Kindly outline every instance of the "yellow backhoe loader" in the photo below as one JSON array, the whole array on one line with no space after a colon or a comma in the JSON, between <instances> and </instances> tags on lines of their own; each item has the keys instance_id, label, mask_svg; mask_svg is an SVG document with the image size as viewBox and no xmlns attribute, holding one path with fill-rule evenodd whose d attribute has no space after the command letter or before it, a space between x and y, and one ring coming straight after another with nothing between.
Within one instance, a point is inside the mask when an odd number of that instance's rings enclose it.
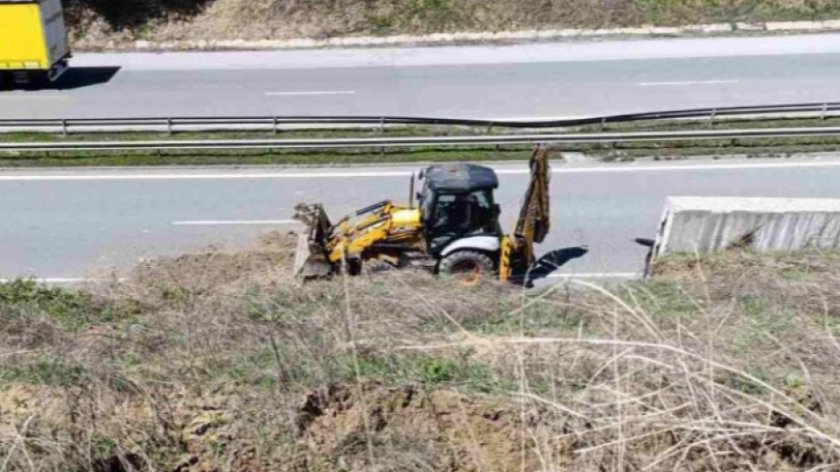
<instances>
[{"instance_id":1,"label":"yellow backhoe loader","mask_svg":"<svg viewBox=\"0 0 840 472\"><path fill-rule=\"evenodd\" d=\"M424 267L440 274L455 277L465 285L475 284L486 278L495 277L507 281L523 281L527 271L534 262L534 244L542 242L550 227L549 202L549 154L547 149L536 148L530 160L530 181L513 234L504 234L499 224L500 206L494 202L494 192L498 187L498 178L493 169L471 164L445 164L428 167L419 174L423 189L415 195L415 179L412 175L409 203L404 205L383 201L349 215L332 224L321 204L298 204L294 218L306 225L306 231L300 235L295 262L295 272L306 278L326 276L342 271L351 274L358 274L366 262L379 261L395 267Z\"/></svg>"}]
</instances>

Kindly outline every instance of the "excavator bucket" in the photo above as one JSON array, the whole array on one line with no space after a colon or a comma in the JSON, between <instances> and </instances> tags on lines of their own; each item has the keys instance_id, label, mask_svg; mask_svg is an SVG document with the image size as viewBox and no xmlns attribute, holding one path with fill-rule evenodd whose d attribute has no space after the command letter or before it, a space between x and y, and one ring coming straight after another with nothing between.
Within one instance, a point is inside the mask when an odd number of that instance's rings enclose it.
<instances>
[{"instance_id":1,"label":"excavator bucket","mask_svg":"<svg viewBox=\"0 0 840 472\"><path fill-rule=\"evenodd\" d=\"M321 204L300 204L295 207L296 212L293 218L305 225L305 230L298 235L298 239L293 270L295 275L308 279L328 276L334 272L334 268L328 258L329 251L327 247L327 241L332 225Z\"/></svg>"}]
</instances>

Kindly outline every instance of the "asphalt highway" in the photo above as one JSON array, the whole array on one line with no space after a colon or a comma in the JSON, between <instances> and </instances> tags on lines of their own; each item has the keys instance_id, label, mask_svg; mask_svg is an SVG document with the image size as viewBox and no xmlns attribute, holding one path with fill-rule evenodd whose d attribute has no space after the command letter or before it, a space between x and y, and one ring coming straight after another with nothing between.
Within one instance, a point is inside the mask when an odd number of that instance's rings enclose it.
<instances>
[{"instance_id":1,"label":"asphalt highway","mask_svg":"<svg viewBox=\"0 0 840 472\"><path fill-rule=\"evenodd\" d=\"M121 272L145 258L200 251L208 246L242 248L268 230L292 231L292 207L300 201L323 201L333 218L384 199L407 200L409 175L417 166L340 168L174 169L5 170L0 173L0 278L34 276L59 282L91 277L116 269ZM840 198L840 158L778 160L700 161L677 163L587 164L553 164L551 195L553 228L539 253L588 246L589 253L562 266L556 274L631 276L642 271L645 249L631 242L632 238L654 236L666 196L744 196ZM502 185L497 195L506 228L511 226L528 179L525 165L496 165Z\"/></svg>"},{"instance_id":2,"label":"asphalt highway","mask_svg":"<svg viewBox=\"0 0 840 472\"><path fill-rule=\"evenodd\" d=\"M44 90L0 91L0 118L54 118L230 115L394 115L516 119L572 117L698 107L805 102L839 101L837 78L840 74L840 34L794 36L542 43L525 45L423 48L250 52L79 54L72 60L72 68L54 87Z\"/></svg>"},{"instance_id":3,"label":"asphalt highway","mask_svg":"<svg viewBox=\"0 0 840 472\"><path fill-rule=\"evenodd\" d=\"M0 91L0 118L54 118L230 115L398 115L517 119L554 118L698 107L803 102L840 101L840 34L794 36L547 43L503 46L256 52L80 54L72 61L73 69L50 89ZM334 217L386 198L407 199L408 177L414 166L344 168L3 170L0 174L0 278L31 276L58 281L89 277L110 269L125 270L145 258L200 250L209 245L241 247L265 231L294 229L290 219L293 205L301 201L323 201ZM776 161L719 161L665 164L555 164L552 186L553 229L541 252L588 246L589 253L564 265L557 274L633 276L641 271L646 250L630 242L635 237L653 236L667 195L694 195L840 198L840 159ZM507 226L514 217L528 177L523 165L498 165L502 186L498 194Z\"/></svg>"}]
</instances>

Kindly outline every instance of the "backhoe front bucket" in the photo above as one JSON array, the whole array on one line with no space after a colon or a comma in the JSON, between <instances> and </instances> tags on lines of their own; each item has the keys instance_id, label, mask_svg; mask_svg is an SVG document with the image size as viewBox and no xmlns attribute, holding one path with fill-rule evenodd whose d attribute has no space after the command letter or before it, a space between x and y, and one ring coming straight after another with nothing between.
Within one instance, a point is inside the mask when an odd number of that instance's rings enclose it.
<instances>
[{"instance_id":1,"label":"backhoe front bucket","mask_svg":"<svg viewBox=\"0 0 840 472\"><path fill-rule=\"evenodd\" d=\"M334 267L328 259L329 250L327 246L329 233L332 226L321 204L300 204L295 207L296 211L294 218L304 224L306 228L298 237L294 266L294 274L306 279L324 277L330 275L334 272Z\"/></svg>"}]
</instances>

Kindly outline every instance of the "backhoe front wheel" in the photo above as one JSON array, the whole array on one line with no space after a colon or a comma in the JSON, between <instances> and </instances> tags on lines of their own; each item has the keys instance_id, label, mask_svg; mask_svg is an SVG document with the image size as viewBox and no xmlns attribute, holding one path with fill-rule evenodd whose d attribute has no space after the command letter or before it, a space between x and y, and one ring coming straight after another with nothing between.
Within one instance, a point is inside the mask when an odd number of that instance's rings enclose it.
<instances>
[{"instance_id":1,"label":"backhoe front wheel","mask_svg":"<svg viewBox=\"0 0 840 472\"><path fill-rule=\"evenodd\" d=\"M463 250L451 254L442 259L439 266L439 273L446 277L450 277L459 283L460 285L469 287L478 285L485 280L491 280L494 276L495 271L493 262L487 254L477 251Z\"/></svg>"}]
</instances>

